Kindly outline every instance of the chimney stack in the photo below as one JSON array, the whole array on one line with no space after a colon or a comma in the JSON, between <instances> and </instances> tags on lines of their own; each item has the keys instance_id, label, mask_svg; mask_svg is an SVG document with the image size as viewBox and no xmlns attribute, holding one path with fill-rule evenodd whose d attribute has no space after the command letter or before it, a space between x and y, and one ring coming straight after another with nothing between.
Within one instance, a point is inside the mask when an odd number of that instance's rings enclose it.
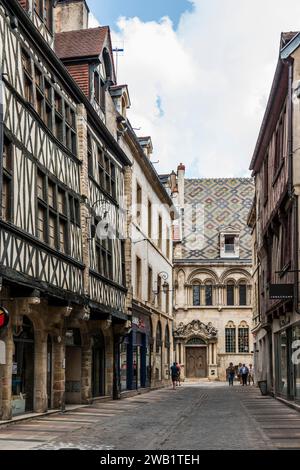
<instances>
[{"instance_id":1,"label":"chimney stack","mask_svg":"<svg viewBox=\"0 0 300 470\"><path fill-rule=\"evenodd\" d=\"M57 6L54 11L55 13L55 32L58 33L77 30L83 30L88 28L89 9L87 5L86 0L58 0Z\"/></svg>"}]
</instances>

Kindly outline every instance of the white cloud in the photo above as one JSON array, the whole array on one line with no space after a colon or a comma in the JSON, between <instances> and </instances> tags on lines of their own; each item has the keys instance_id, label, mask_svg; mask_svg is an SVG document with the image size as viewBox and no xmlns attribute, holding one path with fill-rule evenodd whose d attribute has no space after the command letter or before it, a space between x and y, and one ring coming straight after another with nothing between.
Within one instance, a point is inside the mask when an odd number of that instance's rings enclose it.
<instances>
[{"instance_id":1,"label":"white cloud","mask_svg":"<svg viewBox=\"0 0 300 470\"><path fill-rule=\"evenodd\" d=\"M253 0L249 2L238 0L194 0L194 12L183 14L177 31L168 17L156 22L143 22L137 18L120 18L118 24L120 31L113 33L114 41L125 43L125 55L119 58L119 83L128 83L132 104L130 119L134 127L142 127L140 134L151 134L156 152L152 160L161 160L157 168L161 173L175 168L178 163L185 162L189 176L249 176L248 169L256 141L276 65L281 31L297 30L300 26L300 0L291 0L281 3L270 0Z\"/></svg>"},{"instance_id":2,"label":"white cloud","mask_svg":"<svg viewBox=\"0 0 300 470\"><path fill-rule=\"evenodd\" d=\"M89 14L88 23L88 27L91 28L95 28L101 26L99 21L98 20L91 11Z\"/></svg>"}]
</instances>

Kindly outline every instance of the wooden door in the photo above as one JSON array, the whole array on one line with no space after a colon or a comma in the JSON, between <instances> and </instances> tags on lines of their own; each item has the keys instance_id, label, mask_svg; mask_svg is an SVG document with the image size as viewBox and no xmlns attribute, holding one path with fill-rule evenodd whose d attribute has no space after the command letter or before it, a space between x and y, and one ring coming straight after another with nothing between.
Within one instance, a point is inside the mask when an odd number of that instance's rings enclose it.
<instances>
[{"instance_id":1,"label":"wooden door","mask_svg":"<svg viewBox=\"0 0 300 470\"><path fill-rule=\"evenodd\" d=\"M207 348L203 347L195 348L186 348L186 353L187 375L186 373L187 378L203 378L207 377Z\"/></svg>"}]
</instances>

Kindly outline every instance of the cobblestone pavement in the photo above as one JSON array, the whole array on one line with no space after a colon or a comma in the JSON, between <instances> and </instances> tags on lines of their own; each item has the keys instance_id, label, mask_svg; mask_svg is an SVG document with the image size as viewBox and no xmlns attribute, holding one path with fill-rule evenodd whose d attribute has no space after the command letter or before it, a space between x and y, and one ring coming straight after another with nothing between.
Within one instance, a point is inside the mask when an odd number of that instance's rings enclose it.
<instances>
[{"instance_id":1,"label":"cobblestone pavement","mask_svg":"<svg viewBox=\"0 0 300 470\"><path fill-rule=\"evenodd\" d=\"M73 448L103 450L156 450L249 449L300 449L300 413L269 397L262 397L256 387L242 387L238 385L232 388L219 383L185 384L175 390L165 389L115 402L103 402L63 414L57 414L0 427L0 450L21 449L58 449Z\"/></svg>"}]
</instances>

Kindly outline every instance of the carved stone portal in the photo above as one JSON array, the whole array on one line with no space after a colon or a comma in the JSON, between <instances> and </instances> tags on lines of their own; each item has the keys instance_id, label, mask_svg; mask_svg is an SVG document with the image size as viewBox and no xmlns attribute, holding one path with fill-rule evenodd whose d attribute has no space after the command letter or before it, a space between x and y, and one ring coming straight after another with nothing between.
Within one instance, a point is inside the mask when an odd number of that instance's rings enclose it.
<instances>
[{"instance_id":1,"label":"carved stone portal","mask_svg":"<svg viewBox=\"0 0 300 470\"><path fill-rule=\"evenodd\" d=\"M178 326L174 333L175 338L187 338L193 336L199 336L204 338L208 340L216 339L218 334L218 330L213 326L210 321L207 325L199 320L194 320L186 325L182 321Z\"/></svg>"}]
</instances>

